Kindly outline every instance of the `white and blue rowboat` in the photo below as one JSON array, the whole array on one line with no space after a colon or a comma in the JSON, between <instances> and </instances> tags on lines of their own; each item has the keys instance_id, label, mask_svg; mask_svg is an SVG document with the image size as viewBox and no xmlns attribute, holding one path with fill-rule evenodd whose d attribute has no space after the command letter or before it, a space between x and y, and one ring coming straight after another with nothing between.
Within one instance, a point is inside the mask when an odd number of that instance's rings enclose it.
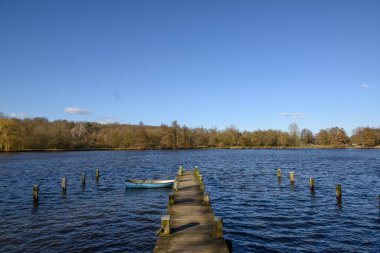
<instances>
[{"instance_id":1,"label":"white and blue rowboat","mask_svg":"<svg viewBox=\"0 0 380 253\"><path fill-rule=\"evenodd\" d=\"M173 184L175 180L140 180L128 179L124 181L127 188L158 188L169 187L173 186Z\"/></svg>"}]
</instances>

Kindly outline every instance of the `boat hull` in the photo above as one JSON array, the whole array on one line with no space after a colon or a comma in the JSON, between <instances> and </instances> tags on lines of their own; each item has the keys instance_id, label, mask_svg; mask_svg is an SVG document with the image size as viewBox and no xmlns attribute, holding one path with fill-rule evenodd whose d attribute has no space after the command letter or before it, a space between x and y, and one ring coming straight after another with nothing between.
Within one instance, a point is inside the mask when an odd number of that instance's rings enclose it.
<instances>
[{"instance_id":1,"label":"boat hull","mask_svg":"<svg viewBox=\"0 0 380 253\"><path fill-rule=\"evenodd\" d=\"M131 180L129 179L125 181L125 184L126 188L159 188L172 187L174 182L174 180Z\"/></svg>"}]
</instances>

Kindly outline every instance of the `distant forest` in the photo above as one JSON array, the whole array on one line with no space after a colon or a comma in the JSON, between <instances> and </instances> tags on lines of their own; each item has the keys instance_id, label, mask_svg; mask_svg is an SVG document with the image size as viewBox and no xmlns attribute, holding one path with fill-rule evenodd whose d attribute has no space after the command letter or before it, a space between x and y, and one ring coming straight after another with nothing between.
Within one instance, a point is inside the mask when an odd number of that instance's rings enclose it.
<instances>
[{"instance_id":1,"label":"distant forest","mask_svg":"<svg viewBox=\"0 0 380 253\"><path fill-rule=\"evenodd\" d=\"M233 126L227 128L223 130L199 128L190 128L180 125L174 120L170 125L150 126L141 123L137 125L123 124L102 124L91 122L76 122L63 120L49 121L45 118L22 119L9 118L0 113L0 152L44 150L81 150L104 149L132 149L136 150L153 149L182 149L205 148L262 148L311 147L329 147L333 148L356 147L374 147L380 144L380 128L357 127L349 137L343 128L335 127L321 130L315 134L307 129L300 130L295 123L291 124L288 131L268 130L240 131Z\"/></svg>"}]
</instances>

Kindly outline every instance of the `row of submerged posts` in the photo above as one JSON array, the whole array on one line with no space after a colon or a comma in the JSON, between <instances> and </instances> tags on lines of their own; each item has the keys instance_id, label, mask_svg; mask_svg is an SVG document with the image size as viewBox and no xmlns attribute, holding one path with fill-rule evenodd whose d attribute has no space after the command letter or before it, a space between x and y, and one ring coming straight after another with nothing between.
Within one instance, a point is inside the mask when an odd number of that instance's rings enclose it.
<instances>
[{"instance_id":1,"label":"row of submerged posts","mask_svg":"<svg viewBox=\"0 0 380 253\"><path fill-rule=\"evenodd\" d=\"M36 205L38 205L39 200L40 188L38 184L34 184L33 189L33 203ZM66 194L67 188L67 179L66 177L62 177L61 183L62 193L64 195ZM82 187L84 188L86 184L86 173L81 173L81 177ZM100 175L99 169L96 169L95 173L95 177L97 182L99 181Z\"/></svg>"},{"instance_id":2,"label":"row of submerged posts","mask_svg":"<svg viewBox=\"0 0 380 253\"><path fill-rule=\"evenodd\" d=\"M338 205L342 204L342 185L340 184L336 184L336 197L337 203ZM315 181L314 177L310 177L309 184L310 189L311 193L314 193L315 191ZM295 177L294 171L291 171L289 175L291 185L294 185ZM278 168L277 171L277 177L279 181L281 180L282 176L281 168ZM380 195L378 195L378 205L380 209Z\"/></svg>"}]
</instances>

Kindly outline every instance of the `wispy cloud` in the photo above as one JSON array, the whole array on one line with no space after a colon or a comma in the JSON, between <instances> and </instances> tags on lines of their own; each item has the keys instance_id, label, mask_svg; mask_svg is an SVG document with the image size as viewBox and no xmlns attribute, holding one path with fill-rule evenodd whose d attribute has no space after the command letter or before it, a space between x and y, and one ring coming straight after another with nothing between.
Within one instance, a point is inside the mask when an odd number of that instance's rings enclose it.
<instances>
[{"instance_id":1,"label":"wispy cloud","mask_svg":"<svg viewBox=\"0 0 380 253\"><path fill-rule=\"evenodd\" d=\"M12 118L23 119L28 118L28 115L26 113L20 112L18 113L11 113L9 116Z\"/></svg>"},{"instance_id":2,"label":"wispy cloud","mask_svg":"<svg viewBox=\"0 0 380 253\"><path fill-rule=\"evenodd\" d=\"M295 113L289 112L282 112L284 113L280 113L280 117L281 116L295 120L303 119L305 118L305 114L304 113L300 113L296 112Z\"/></svg>"},{"instance_id":3,"label":"wispy cloud","mask_svg":"<svg viewBox=\"0 0 380 253\"><path fill-rule=\"evenodd\" d=\"M366 89L370 87L370 85L366 83L362 83L360 86L361 88Z\"/></svg>"},{"instance_id":4,"label":"wispy cloud","mask_svg":"<svg viewBox=\"0 0 380 253\"><path fill-rule=\"evenodd\" d=\"M91 112L85 109L72 107L68 107L64 109L65 112L70 114L79 115L87 115L91 114Z\"/></svg>"},{"instance_id":5,"label":"wispy cloud","mask_svg":"<svg viewBox=\"0 0 380 253\"><path fill-rule=\"evenodd\" d=\"M99 118L96 122L102 124L109 124L122 123L122 120L116 117L101 117L103 118Z\"/></svg>"}]
</instances>

